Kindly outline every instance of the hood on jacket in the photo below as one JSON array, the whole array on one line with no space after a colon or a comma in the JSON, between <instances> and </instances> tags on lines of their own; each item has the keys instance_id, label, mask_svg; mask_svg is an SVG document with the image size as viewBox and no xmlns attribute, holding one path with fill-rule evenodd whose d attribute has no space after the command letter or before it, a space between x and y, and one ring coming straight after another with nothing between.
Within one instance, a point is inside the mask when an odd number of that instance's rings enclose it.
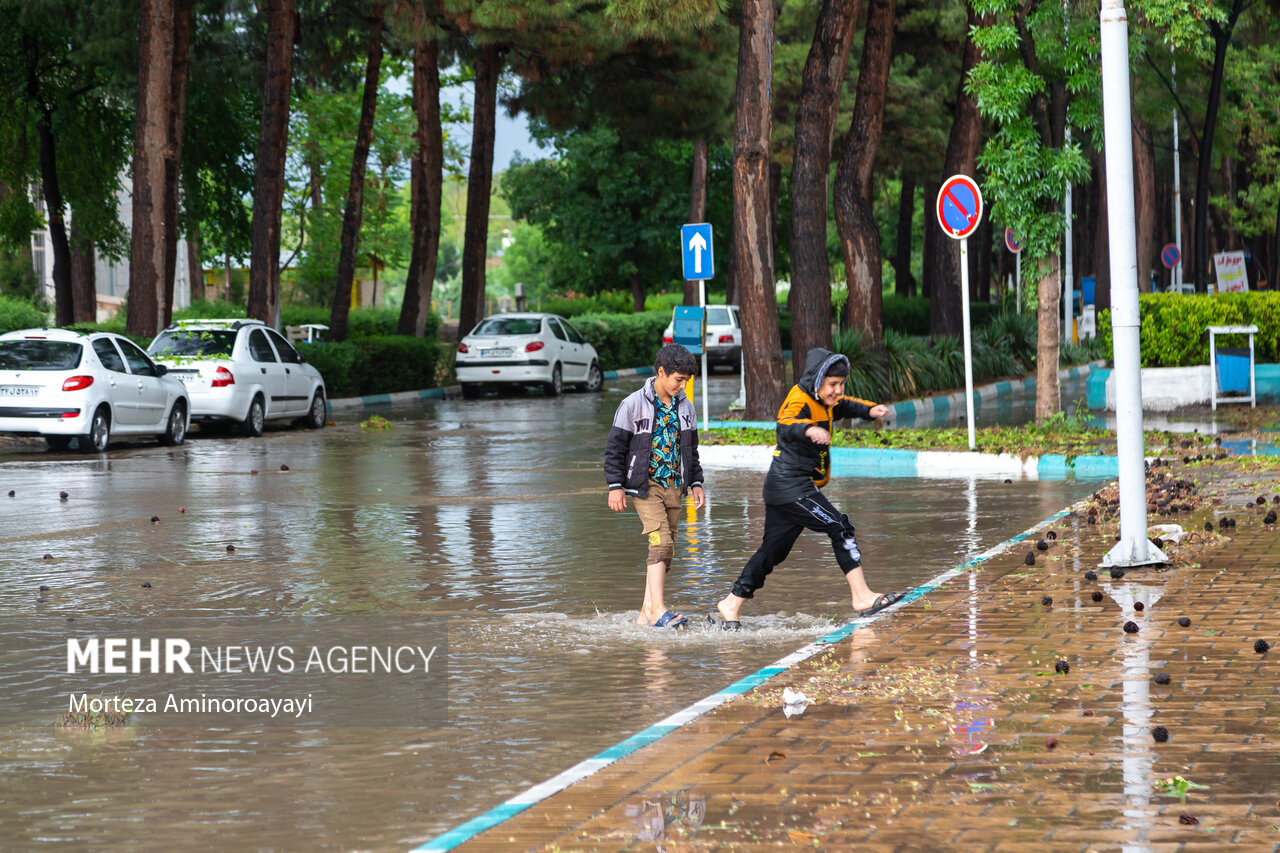
<instances>
[{"instance_id":1,"label":"hood on jacket","mask_svg":"<svg viewBox=\"0 0 1280 853\"><path fill-rule=\"evenodd\" d=\"M815 347L807 353L804 371L798 383L801 390L815 399L818 399L818 391L822 383L834 365L842 362L848 369L849 363L847 357L820 347Z\"/></svg>"}]
</instances>

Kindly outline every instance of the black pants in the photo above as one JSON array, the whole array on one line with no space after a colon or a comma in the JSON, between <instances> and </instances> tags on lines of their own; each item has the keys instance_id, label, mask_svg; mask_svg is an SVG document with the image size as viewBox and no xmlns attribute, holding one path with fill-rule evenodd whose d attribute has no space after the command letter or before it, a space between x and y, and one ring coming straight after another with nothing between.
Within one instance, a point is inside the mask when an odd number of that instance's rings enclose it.
<instances>
[{"instance_id":1,"label":"black pants","mask_svg":"<svg viewBox=\"0 0 1280 853\"><path fill-rule=\"evenodd\" d=\"M855 540L855 529L848 517L833 506L817 489L794 502L783 504L766 504L765 525L762 544L748 562L732 588L733 595L750 600L774 568L785 560L801 532L806 529L824 533L830 537L837 561L845 574L860 566L860 553Z\"/></svg>"}]
</instances>

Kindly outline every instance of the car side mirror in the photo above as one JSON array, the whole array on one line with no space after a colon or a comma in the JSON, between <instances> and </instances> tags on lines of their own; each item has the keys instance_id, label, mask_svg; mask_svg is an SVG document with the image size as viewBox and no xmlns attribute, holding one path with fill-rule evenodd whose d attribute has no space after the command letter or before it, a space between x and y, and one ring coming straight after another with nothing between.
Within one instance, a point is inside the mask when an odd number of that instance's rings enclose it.
<instances>
[{"instance_id":1,"label":"car side mirror","mask_svg":"<svg viewBox=\"0 0 1280 853\"><path fill-rule=\"evenodd\" d=\"M299 352L298 355L298 363L303 364L307 363L307 359L303 354Z\"/></svg>"},{"instance_id":2,"label":"car side mirror","mask_svg":"<svg viewBox=\"0 0 1280 853\"><path fill-rule=\"evenodd\" d=\"M165 376L168 372L168 366L161 364L156 364L155 367L157 372L157 376L161 377Z\"/></svg>"}]
</instances>

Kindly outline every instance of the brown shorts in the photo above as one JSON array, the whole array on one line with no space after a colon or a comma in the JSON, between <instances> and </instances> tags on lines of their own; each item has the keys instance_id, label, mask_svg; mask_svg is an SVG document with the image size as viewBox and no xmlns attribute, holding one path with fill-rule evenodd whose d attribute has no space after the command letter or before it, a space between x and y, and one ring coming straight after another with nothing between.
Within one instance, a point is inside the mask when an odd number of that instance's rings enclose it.
<instances>
[{"instance_id":1,"label":"brown shorts","mask_svg":"<svg viewBox=\"0 0 1280 853\"><path fill-rule=\"evenodd\" d=\"M650 564L660 562L667 563L669 568L674 552L674 534L683 511L682 489L665 487L650 481L648 498L633 497L633 503L643 526L642 532L648 540L648 560Z\"/></svg>"}]
</instances>

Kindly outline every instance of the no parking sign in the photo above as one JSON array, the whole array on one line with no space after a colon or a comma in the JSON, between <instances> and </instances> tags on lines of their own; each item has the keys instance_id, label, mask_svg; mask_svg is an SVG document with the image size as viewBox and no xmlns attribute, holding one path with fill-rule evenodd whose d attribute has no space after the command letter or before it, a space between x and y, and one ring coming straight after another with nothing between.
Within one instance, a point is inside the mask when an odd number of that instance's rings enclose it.
<instances>
[{"instance_id":1,"label":"no parking sign","mask_svg":"<svg viewBox=\"0 0 1280 853\"><path fill-rule=\"evenodd\" d=\"M1012 228L1006 228L1004 239L1007 247L1010 252L1017 254L1022 251L1023 245L1015 233Z\"/></svg>"},{"instance_id":2,"label":"no parking sign","mask_svg":"<svg viewBox=\"0 0 1280 853\"><path fill-rule=\"evenodd\" d=\"M1163 266L1167 269L1173 269L1178 265L1180 258L1180 250L1176 244L1171 243L1164 246L1161 253L1161 259Z\"/></svg>"},{"instance_id":3,"label":"no parking sign","mask_svg":"<svg viewBox=\"0 0 1280 853\"><path fill-rule=\"evenodd\" d=\"M945 232L954 239L965 239L976 230L981 221L983 203L981 193L975 181L966 175L955 175L945 181L939 191L936 208L939 222Z\"/></svg>"}]
</instances>

